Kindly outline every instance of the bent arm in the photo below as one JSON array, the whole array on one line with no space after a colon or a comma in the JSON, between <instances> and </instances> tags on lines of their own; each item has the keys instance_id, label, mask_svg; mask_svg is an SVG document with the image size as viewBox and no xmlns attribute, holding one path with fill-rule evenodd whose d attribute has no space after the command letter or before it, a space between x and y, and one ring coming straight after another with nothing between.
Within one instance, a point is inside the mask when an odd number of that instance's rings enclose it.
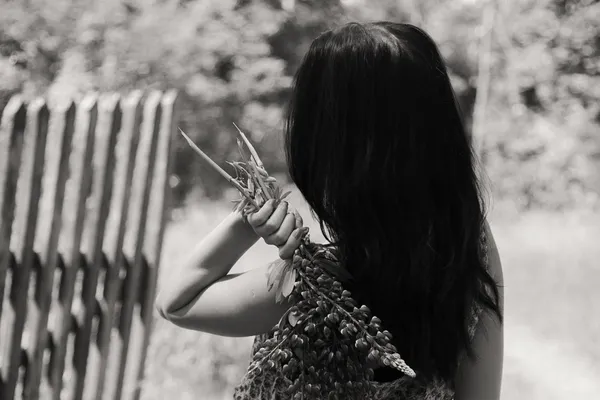
<instances>
[{"instance_id":1,"label":"bent arm","mask_svg":"<svg viewBox=\"0 0 600 400\"><path fill-rule=\"evenodd\" d=\"M244 220L239 212L233 212L203 240L198 244L186 262L170 271L162 284L156 302L156 307L160 316L180 327L219 335L236 337L257 335L268 331L274 326L289 307L288 302L276 303L275 290L268 291L268 276L269 266L264 266L239 274L228 274L235 263L260 238ZM290 243L294 244L301 239L298 234Z\"/></svg>"},{"instance_id":2,"label":"bent arm","mask_svg":"<svg viewBox=\"0 0 600 400\"><path fill-rule=\"evenodd\" d=\"M179 266L169 266L170 270L161 285L156 301L156 306L160 315L164 317L185 307L197 298L199 294L212 284L227 275L232 267L247 250L257 242L259 238L250 226L244 222L242 215L238 212L232 212L206 237L195 248L186 262Z\"/></svg>"},{"instance_id":3,"label":"bent arm","mask_svg":"<svg viewBox=\"0 0 600 400\"><path fill-rule=\"evenodd\" d=\"M467 358L460 364L456 379L456 393L455 400L500 400L503 359L503 347L504 343L503 332L503 326L496 317L485 311L480 316L473 342L473 348L476 358L472 360ZM488 252L490 273L498 285L499 293L499 305L502 312L504 308L503 273L499 254L491 231L486 223L488 243Z\"/></svg>"},{"instance_id":4,"label":"bent arm","mask_svg":"<svg viewBox=\"0 0 600 400\"><path fill-rule=\"evenodd\" d=\"M262 266L243 273L226 275L197 294L194 299L182 308L162 315L165 319L180 327L223 336L235 337L252 336L267 332L275 326L290 306L286 300L281 303L276 302L275 290L268 291L267 286L267 279L268 266Z\"/></svg>"}]
</instances>

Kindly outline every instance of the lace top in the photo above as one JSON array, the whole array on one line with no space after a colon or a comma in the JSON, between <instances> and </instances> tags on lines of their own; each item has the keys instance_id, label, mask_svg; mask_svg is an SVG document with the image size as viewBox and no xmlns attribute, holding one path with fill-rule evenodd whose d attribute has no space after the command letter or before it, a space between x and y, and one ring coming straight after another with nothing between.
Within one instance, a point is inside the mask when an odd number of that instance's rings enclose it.
<instances>
[{"instance_id":1,"label":"lace top","mask_svg":"<svg viewBox=\"0 0 600 400\"><path fill-rule=\"evenodd\" d=\"M416 378L405 376L389 382L372 382L374 390L374 396L371 400L454 400L454 391L452 383L439 379L424 381L417 374ZM270 370L260 374L256 374L251 377L243 376L241 383L234 389L234 400L283 400L290 397L285 394L287 386L284 381L280 370ZM474 336L481 311L481 307L475 303L472 308L471 316L468 327L471 340ZM255 337L251 353L254 354L260 349L263 342L273 334L269 332ZM483 252L484 264L488 269L488 252L487 241L484 234L481 241Z\"/></svg>"}]
</instances>

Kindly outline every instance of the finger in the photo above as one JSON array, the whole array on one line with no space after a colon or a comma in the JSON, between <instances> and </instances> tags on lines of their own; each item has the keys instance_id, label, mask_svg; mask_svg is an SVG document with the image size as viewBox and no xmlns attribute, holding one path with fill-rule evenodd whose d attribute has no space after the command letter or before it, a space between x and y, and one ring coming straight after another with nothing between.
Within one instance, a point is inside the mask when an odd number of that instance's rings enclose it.
<instances>
[{"instance_id":1,"label":"finger","mask_svg":"<svg viewBox=\"0 0 600 400\"><path fill-rule=\"evenodd\" d=\"M264 238L274 233L279 229L285 218L287 214L288 205L287 202L281 202L265 223L259 226L255 227L255 231Z\"/></svg>"},{"instance_id":2,"label":"finger","mask_svg":"<svg viewBox=\"0 0 600 400\"><path fill-rule=\"evenodd\" d=\"M257 212L253 213L248 216L248 221L251 226L256 229L258 227L264 224L269 218L275 210L275 202L273 199L269 199Z\"/></svg>"},{"instance_id":3,"label":"finger","mask_svg":"<svg viewBox=\"0 0 600 400\"><path fill-rule=\"evenodd\" d=\"M303 220L299 213L296 209L292 209L294 210L292 211L295 217L295 228L302 228L303 226Z\"/></svg>"},{"instance_id":4,"label":"finger","mask_svg":"<svg viewBox=\"0 0 600 400\"><path fill-rule=\"evenodd\" d=\"M294 229L295 225L295 219L293 213L288 213L285 217L280 226L279 229L270 235L265 237L265 242L276 246L280 246L285 244Z\"/></svg>"},{"instance_id":5,"label":"finger","mask_svg":"<svg viewBox=\"0 0 600 400\"><path fill-rule=\"evenodd\" d=\"M295 251L300 245L301 241L303 237L308 231L308 227L302 227L304 228L295 229L289 237L287 241L284 245L279 247L279 254L280 258L284 260L292 258Z\"/></svg>"}]
</instances>

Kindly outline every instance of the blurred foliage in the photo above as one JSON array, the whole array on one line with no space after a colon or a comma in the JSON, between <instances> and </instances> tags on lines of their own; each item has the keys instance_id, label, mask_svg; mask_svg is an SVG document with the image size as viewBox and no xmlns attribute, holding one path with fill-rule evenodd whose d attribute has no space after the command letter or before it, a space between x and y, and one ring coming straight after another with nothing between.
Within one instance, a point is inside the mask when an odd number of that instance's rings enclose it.
<instances>
[{"instance_id":1,"label":"blurred foliage","mask_svg":"<svg viewBox=\"0 0 600 400\"><path fill-rule=\"evenodd\" d=\"M477 97L477 78L483 8L498 6L493 26L490 95L485 112L483 157L497 197L514 199L521 207L559 207L596 204L600 187L600 3L589 0L519 0L493 3L471 0L143 0L53 0L32 0L3 3L0 15L0 109L12 94L20 91L28 97L43 94L51 101L67 97L78 98L89 90L126 92L135 88L180 89L180 126L212 157L220 162L235 157L233 121L250 133L271 172L286 172L281 137L286 103L292 78L311 40L327 28L345 21L387 19L421 25L438 43L446 59L468 127ZM177 138L173 183L178 203L191 193L218 197L224 187L222 179L197 160L182 139Z\"/></svg>"}]
</instances>

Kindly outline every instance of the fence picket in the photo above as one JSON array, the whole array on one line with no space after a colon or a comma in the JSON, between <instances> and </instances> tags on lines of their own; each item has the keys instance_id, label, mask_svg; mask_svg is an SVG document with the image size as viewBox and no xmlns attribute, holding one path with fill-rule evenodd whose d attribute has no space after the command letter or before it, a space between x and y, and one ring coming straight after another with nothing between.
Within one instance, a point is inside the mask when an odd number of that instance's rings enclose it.
<instances>
[{"instance_id":1,"label":"fence picket","mask_svg":"<svg viewBox=\"0 0 600 400\"><path fill-rule=\"evenodd\" d=\"M92 203L86 217L86 228L83 253L86 267L81 294L81 312L76 316L78 327L75 343L73 364L75 376L70 382L74 387L73 399L80 400L83 395L87 365L87 360L90 347L93 317L97 314L96 309L96 289L98 282L99 270L103 263L103 254L102 249L112 192L116 139L120 128L121 118L118 95L114 94L101 97L99 107L95 141L95 149L93 159L93 174Z\"/></svg>"},{"instance_id":2,"label":"fence picket","mask_svg":"<svg viewBox=\"0 0 600 400\"><path fill-rule=\"evenodd\" d=\"M121 286L120 274L123 263L123 253L122 249L124 240L131 193L131 186L142 117L142 91L135 91L122 101L122 122L116 153L114 183L112 201L108 218L104 243L106 271L103 288L102 298L99 302L101 314L96 342L97 351L93 346L90 355L90 391L95 394L96 400L101 400L104 392L106 375L110 352L111 334L113 332L115 305Z\"/></svg>"},{"instance_id":3,"label":"fence picket","mask_svg":"<svg viewBox=\"0 0 600 400\"><path fill-rule=\"evenodd\" d=\"M73 327L71 309L74 294L77 271L82 261L80 250L81 240L83 231L87 196L92 181L92 168L91 161L94 148L94 132L96 124L97 112L96 95L92 94L85 97L77 109L72 151L69 162L70 168L70 175L67 185L65 196L65 205L72 209L65 210L59 248L64 262L56 311L56 324L52 332L53 347L50 360L49 372L52 389L52 400L61 400L66 356L69 336Z\"/></svg>"},{"instance_id":4,"label":"fence picket","mask_svg":"<svg viewBox=\"0 0 600 400\"><path fill-rule=\"evenodd\" d=\"M27 110L27 122L24 140L24 149L22 165L17 186L17 206L10 246L15 255L15 265L13 269L9 303L5 310L3 317L7 330L2 334L8 339L5 343L9 346L2 352L5 356L3 360L4 368L8 369L8 379L4 381L1 393L3 399L12 399L15 394L22 357L23 347L27 347L27 333L23 336L26 319L30 275L37 257L34 251L34 245L38 212L38 204L41 191L49 113L44 100L37 98L29 104Z\"/></svg>"},{"instance_id":5,"label":"fence picket","mask_svg":"<svg viewBox=\"0 0 600 400\"><path fill-rule=\"evenodd\" d=\"M23 136L26 125L26 106L19 96L11 97L9 102L3 110L0 128L0 329L4 328L1 326L5 284L7 280L7 274L10 264L14 261L10 249L10 240L12 232L16 194L17 180L20 168L22 154ZM1 366L3 357L1 343L0 346L0 381L6 381L9 372ZM0 337L5 337L2 330L0 330Z\"/></svg>"},{"instance_id":6,"label":"fence picket","mask_svg":"<svg viewBox=\"0 0 600 400\"><path fill-rule=\"evenodd\" d=\"M25 378L23 399L39 399L40 385L47 388L49 383L45 380L42 384L43 356L47 346L48 333L47 326L51 302L55 271L59 262L58 245L62 221L62 214L65 188L68 176L68 162L73 134L75 113L76 109L74 103L70 102L59 108L52 110L49 138L57 143L53 145L48 144L46 148L46 164L45 173L48 179L43 187L42 202L46 207L50 216L49 227L39 223L37 238L42 248L38 251L40 259L41 268L36 277L34 300L30 305L28 312L32 324L30 329L31 337L30 346L26 349L28 360Z\"/></svg>"},{"instance_id":7,"label":"fence picket","mask_svg":"<svg viewBox=\"0 0 600 400\"><path fill-rule=\"evenodd\" d=\"M177 91L167 93L134 91L122 99L116 94L103 95L89 94L76 104L70 101L49 111L43 98L26 104L20 96L13 96L1 112L0 139L0 399L5 400L23 399L82 400L139 400L154 314L154 299L169 200L168 180L170 171L172 140L177 120Z\"/></svg>"},{"instance_id":8,"label":"fence picket","mask_svg":"<svg viewBox=\"0 0 600 400\"><path fill-rule=\"evenodd\" d=\"M146 267L142 283L146 290L140 298L143 329L135 336L130 336L131 348L130 356L133 362L127 379L136 381L132 392L126 394L125 399L139 400L141 392L140 385L143 381L146 354L148 349L154 314L154 305L157 275L161 254L163 236L166 223L169 198L169 187L168 182L171 169L171 161L172 139L176 131L177 111L177 92L173 89L164 95L161 102L162 110L156 160L154 167L154 180L150 196L143 252Z\"/></svg>"},{"instance_id":9,"label":"fence picket","mask_svg":"<svg viewBox=\"0 0 600 400\"><path fill-rule=\"evenodd\" d=\"M125 372L128 356L130 331L141 327L141 319L139 313L139 305L136 304L139 297L138 291L140 287L140 276L142 265L142 254L144 235L139 233L145 232L149 199L152 182L152 176L150 172L156 155L157 143L161 114L161 107L160 102L162 95L160 91L152 91L145 100L141 134L137 151L132 190L131 209L127 223L127 229L124 246L124 251L129 266L122 291L123 295L119 320L119 336L115 343L119 361L116 373L117 377L116 384L109 392L112 400L120 400L123 390Z\"/></svg>"}]
</instances>

